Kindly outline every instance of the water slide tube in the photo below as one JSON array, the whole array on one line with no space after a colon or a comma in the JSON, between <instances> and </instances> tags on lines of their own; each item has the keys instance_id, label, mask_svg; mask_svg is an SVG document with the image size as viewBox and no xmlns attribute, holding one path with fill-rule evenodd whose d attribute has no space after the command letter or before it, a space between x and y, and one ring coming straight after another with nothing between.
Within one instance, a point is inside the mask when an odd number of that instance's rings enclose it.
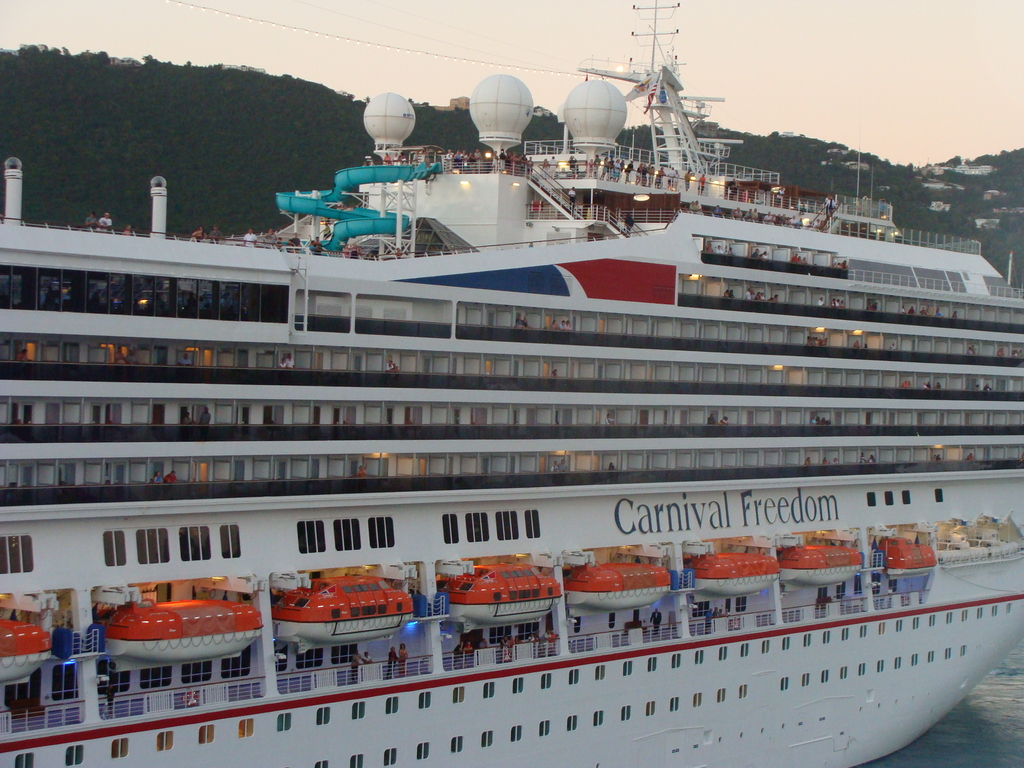
<instances>
[{"instance_id":1,"label":"water slide tube","mask_svg":"<svg viewBox=\"0 0 1024 768\"><path fill-rule=\"evenodd\" d=\"M442 172L439 162L430 166L421 163L417 166L407 165L377 165L353 167L336 171L333 190L276 194L276 203L282 211L304 215L310 215L334 220L333 236L325 246L328 250L340 250L347 240L357 236L394 234L396 229L395 213L388 213L382 216L378 211L360 207L349 210L333 208L325 204L340 202L346 194L366 184L422 180ZM403 227L407 225L408 217L403 216Z\"/></svg>"}]
</instances>

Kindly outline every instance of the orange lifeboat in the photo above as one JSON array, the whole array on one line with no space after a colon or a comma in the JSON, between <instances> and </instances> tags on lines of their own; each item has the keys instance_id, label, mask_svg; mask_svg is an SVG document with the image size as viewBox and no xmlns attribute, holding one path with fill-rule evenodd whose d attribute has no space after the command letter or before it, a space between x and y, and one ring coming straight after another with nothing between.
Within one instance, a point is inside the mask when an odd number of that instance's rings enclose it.
<instances>
[{"instance_id":1,"label":"orange lifeboat","mask_svg":"<svg viewBox=\"0 0 1024 768\"><path fill-rule=\"evenodd\" d=\"M209 600L188 600L142 605L132 603L117 609L108 622L106 633L106 650L110 656L119 658L119 665L142 666L163 665L221 658L239 654L259 636L262 625L261 615L254 606L236 602Z\"/></svg>"},{"instance_id":2,"label":"orange lifeboat","mask_svg":"<svg viewBox=\"0 0 1024 768\"><path fill-rule=\"evenodd\" d=\"M455 576L448 580L446 586L450 600L450 615L453 620L477 626L496 626L533 621L547 614L562 592L555 577L544 576L535 567L517 564L476 565L473 573Z\"/></svg>"},{"instance_id":3,"label":"orange lifeboat","mask_svg":"<svg viewBox=\"0 0 1024 768\"><path fill-rule=\"evenodd\" d=\"M51 656L51 639L49 633L37 626L13 620L0 620L0 684L5 684L28 677Z\"/></svg>"},{"instance_id":4,"label":"orange lifeboat","mask_svg":"<svg viewBox=\"0 0 1024 768\"><path fill-rule=\"evenodd\" d=\"M784 548L778 551L778 558L781 570L780 577L783 582L797 586L808 587L826 586L841 583L851 578L863 568L860 551L849 547L829 545L808 545Z\"/></svg>"},{"instance_id":5,"label":"orange lifeboat","mask_svg":"<svg viewBox=\"0 0 1024 768\"><path fill-rule=\"evenodd\" d=\"M887 574L891 577L898 577L903 578L928 574L937 565L937 558L933 549L929 545L917 544L902 538L887 538L880 541L880 547L885 554Z\"/></svg>"},{"instance_id":6,"label":"orange lifeboat","mask_svg":"<svg viewBox=\"0 0 1024 768\"><path fill-rule=\"evenodd\" d=\"M659 566L635 563L607 563L596 565L575 566L565 581L566 601L573 616L638 608L654 603L670 590L671 580L668 570Z\"/></svg>"},{"instance_id":7,"label":"orange lifeboat","mask_svg":"<svg viewBox=\"0 0 1024 768\"><path fill-rule=\"evenodd\" d=\"M712 553L693 557L689 566L694 570L695 584L695 591L703 595L723 597L753 594L762 590L778 580L780 569L778 560L768 555L752 553Z\"/></svg>"},{"instance_id":8,"label":"orange lifeboat","mask_svg":"<svg viewBox=\"0 0 1024 768\"><path fill-rule=\"evenodd\" d=\"M413 613L412 598L408 593L390 586L386 581L371 576L343 576L314 580L309 588L298 588L288 591L272 609L276 639L287 642L295 642L307 647L342 645L392 636Z\"/></svg>"}]
</instances>

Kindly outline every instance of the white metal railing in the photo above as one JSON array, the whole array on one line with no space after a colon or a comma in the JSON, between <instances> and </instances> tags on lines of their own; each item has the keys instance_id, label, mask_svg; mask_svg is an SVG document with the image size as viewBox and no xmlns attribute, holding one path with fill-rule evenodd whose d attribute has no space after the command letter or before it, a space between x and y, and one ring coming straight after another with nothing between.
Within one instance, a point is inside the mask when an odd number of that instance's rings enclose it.
<instances>
[{"instance_id":1,"label":"white metal railing","mask_svg":"<svg viewBox=\"0 0 1024 768\"><path fill-rule=\"evenodd\" d=\"M0 734L8 734L79 725L83 722L84 708L84 702L76 702L71 704L34 707L23 712L12 712L8 710L0 713Z\"/></svg>"},{"instance_id":2,"label":"white metal railing","mask_svg":"<svg viewBox=\"0 0 1024 768\"><path fill-rule=\"evenodd\" d=\"M656 626L639 627L627 630L613 630L570 637L568 641L569 652L573 654L624 647L632 647L657 642L681 639L682 626L679 622Z\"/></svg>"},{"instance_id":3,"label":"white metal railing","mask_svg":"<svg viewBox=\"0 0 1024 768\"><path fill-rule=\"evenodd\" d=\"M457 649L443 654L443 667L445 671L457 671L520 661L555 657L559 655L559 646L557 637L534 641L518 642L512 645L505 645L482 648L464 652Z\"/></svg>"},{"instance_id":4,"label":"white metal railing","mask_svg":"<svg viewBox=\"0 0 1024 768\"><path fill-rule=\"evenodd\" d=\"M782 619L783 623L797 623L803 621L803 608L793 608L782 611Z\"/></svg>"},{"instance_id":5,"label":"white metal railing","mask_svg":"<svg viewBox=\"0 0 1024 768\"><path fill-rule=\"evenodd\" d=\"M892 595L872 598L875 611L887 610L891 609L893 604Z\"/></svg>"},{"instance_id":6,"label":"white metal railing","mask_svg":"<svg viewBox=\"0 0 1024 768\"><path fill-rule=\"evenodd\" d=\"M189 686L100 700L99 707L101 719L115 719L140 716L153 713L186 709L224 703L250 700L263 697L263 678L249 678L236 682Z\"/></svg>"},{"instance_id":7,"label":"white metal railing","mask_svg":"<svg viewBox=\"0 0 1024 768\"><path fill-rule=\"evenodd\" d=\"M867 608L866 598L861 597L855 598L845 598L840 601L840 615L847 615L866 612Z\"/></svg>"},{"instance_id":8,"label":"white metal railing","mask_svg":"<svg viewBox=\"0 0 1024 768\"><path fill-rule=\"evenodd\" d=\"M278 692L282 694L299 693L350 686L365 683L372 683L430 674L432 670L432 659L429 655L411 657L404 661L394 661L374 662L353 667L349 665L278 675L277 682Z\"/></svg>"},{"instance_id":9,"label":"white metal railing","mask_svg":"<svg viewBox=\"0 0 1024 768\"><path fill-rule=\"evenodd\" d=\"M925 278L894 273L867 270L851 269L848 274L848 279L854 281L923 289L936 291L966 293L966 286L961 282L953 282L931 278Z\"/></svg>"}]
</instances>

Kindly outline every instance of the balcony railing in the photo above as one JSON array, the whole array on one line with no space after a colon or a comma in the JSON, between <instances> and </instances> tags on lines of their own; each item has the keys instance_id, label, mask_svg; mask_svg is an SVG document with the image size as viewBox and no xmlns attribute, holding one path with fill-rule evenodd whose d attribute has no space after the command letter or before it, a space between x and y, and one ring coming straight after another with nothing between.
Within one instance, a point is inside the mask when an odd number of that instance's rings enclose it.
<instances>
[{"instance_id":1,"label":"balcony railing","mask_svg":"<svg viewBox=\"0 0 1024 768\"><path fill-rule=\"evenodd\" d=\"M76 725L83 723L84 705L81 701L69 704L34 707L22 710L0 712L0 734L14 734L45 729L58 728Z\"/></svg>"},{"instance_id":2,"label":"balcony railing","mask_svg":"<svg viewBox=\"0 0 1024 768\"><path fill-rule=\"evenodd\" d=\"M558 639L543 639L534 641L518 642L514 644L475 649L471 652L458 650L447 652L443 655L443 666L445 671L456 671L516 662L557 657L560 653Z\"/></svg>"},{"instance_id":3,"label":"balcony railing","mask_svg":"<svg viewBox=\"0 0 1024 768\"><path fill-rule=\"evenodd\" d=\"M431 674L432 668L432 659L428 656L413 656L404 661L364 663L355 667L343 666L278 675L277 684L279 694L291 694L343 687L367 683L375 683Z\"/></svg>"},{"instance_id":4,"label":"balcony railing","mask_svg":"<svg viewBox=\"0 0 1024 768\"><path fill-rule=\"evenodd\" d=\"M263 696L264 678L251 678L232 683L202 684L122 696L111 699L100 699L99 712L102 719L107 720L142 716L154 713L175 711L256 699Z\"/></svg>"}]
</instances>

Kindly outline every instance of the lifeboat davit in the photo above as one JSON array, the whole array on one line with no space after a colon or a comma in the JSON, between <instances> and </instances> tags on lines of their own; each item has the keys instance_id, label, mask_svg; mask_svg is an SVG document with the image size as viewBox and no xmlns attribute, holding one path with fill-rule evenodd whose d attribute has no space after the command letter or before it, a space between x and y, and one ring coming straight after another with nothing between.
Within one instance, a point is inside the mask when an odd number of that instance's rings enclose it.
<instances>
[{"instance_id":1,"label":"lifeboat davit","mask_svg":"<svg viewBox=\"0 0 1024 768\"><path fill-rule=\"evenodd\" d=\"M809 545L779 549L778 558L781 570L780 577L783 582L797 586L808 587L826 586L841 583L851 578L862 569L862 559L859 551L850 547L826 545Z\"/></svg>"},{"instance_id":2,"label":"lifeboat davit","mask_svg":"<svg viewBox=\"0 0 1024 768\"><path fill-rule=\"evenodd\" d=\"M0 684L5 684L28 677L51 656L51 639L49 633L37 626L13 620L0 620Z\"/></svg>"},{"instance_id":3,"label":"lifeboat davit","mask_svg":"<svg viewBox=\"0 0 1024 768\"><path fill-rule=\"evenodd\" d=\"M660 566L632 563L607 563L598 565L587 565L575 567L565 581L566 601L570 608L570 613L575 616L596 613L604 613L639 608L654 603L670 590L671 580L668 570Z\"/></svg>"},{"instance_id":4,"label":"lifeboat davit","mask_svg":"<svg viewBox=\"0 0 1024 768\"><path fill-rule=\"evenodd\" d=\"M344 576L314 580L309 588L298 588L288 591L272 609L276 639L287 642L295 642L307 647L317 647L339 645L368 641L392 636L411 617L413 609L412 598L407 592L391 587L385 580L369 576Z\"/></svg>"},{"instance_id":5,"label":"lifeboat davit","mask_svg":"<svg viewBox=\"0 0 1024 768\"><path fill-rule=\"evenodd\" d=\"M759 592L778 580L780 569L778 560L772 556L753 553L713 553L693 557L689 566L694 570L695 584L695 591L703 595L723 597L746 595Z\"/></svg>"},{"instance_id":6,"label":"lifeboat davit","mask_svg":"<svg viewBox=\"0 0 1024 768\"><path fill-rule=\"evenodd\" d=\"M555 577L544 576L534 567L517 564L477 565L473 573L454 576L446 582L450 600L450 616L454 620L477 626L499 626L536 620L547 614L561 594L561 589Z\"/></svg>"},{"instance_id":7,"label":"lifeboat davit","mask_svg":"<svg viewBox=\"0 0 1024 768\"><path fill-rule=\"evenodd\" d=\"M917 544L902 538L887 538L880 541L880 547L885 554L886 570L890 577L904 578L928 574L934 569L937 563L937 558L933 549L929 545Z\"/></svg>"},{"instance_id":8,"label":"lifeboat davit","mask_svg":"<svg viewBox=\"0 0 1024 768\"><path fill-rule=\"evenodd\" d=\"M209 600L188 600L141 605L132 603L117 609L108 622L106 633L106 650L109 655L118 658L120 666L154 666L221 658L239 654L259 636L262 625L260 613L254 606L236 602Z\"/></svg>"}]
</instances>

